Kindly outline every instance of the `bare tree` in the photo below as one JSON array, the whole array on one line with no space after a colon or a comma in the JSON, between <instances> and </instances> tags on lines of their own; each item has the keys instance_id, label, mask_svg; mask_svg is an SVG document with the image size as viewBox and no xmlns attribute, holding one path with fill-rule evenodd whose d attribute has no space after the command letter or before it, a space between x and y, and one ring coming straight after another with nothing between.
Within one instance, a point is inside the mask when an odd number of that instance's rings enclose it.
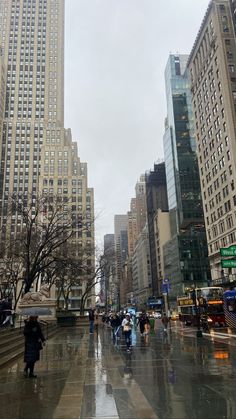
<instances>
[{"instance_id":1,"label":"bare tree","mask_svg":"<svg viewBox=\"0 0 236 419\"><path fill-rule=\"evenodd\" d=\"M94 274L94 248L87 245L84 247L78 247L78 244L74 238L75 231L79 228L80 232L87 231L91 226L91 220L89 224L80 217L79 226L77 217L69 210L65 210L65 203L59 198L51 196L42 196L37 198L26 196L11 196L11 209L9 217L13 216L17 222L17 230L12 234L8 233L4 239L0 244L0 259L4 268L11 258L15 263L14 267L19 266L19 273L15 272L23 283L21 291L28 292L33 283L41 279L44 283L48 283L50 289L54 283L58 290L58 303L61 295L65 302L66 309L67 307L72 286L80 286L85 281L89 283L90 279Z\"/></svg>"},{"instance_id":2,"label":"bare tree","mask_svg":"<svg viewBox=\"0 0 236 419\"><path fill-rule=\"evenodd\" d=\"M11 199L11 211L21 222L21 230L14 236L14 240L10 240L11 251L15 256L21 260L22 272L23 272L24 292L28 292L35 280L53 264L56 256L65 243L69 240L73 233L73 226L71 217L69 212L64 210L63 205L56 197L46 197L42 196L34 199L25 199L21 196L13 196Z\"/></svg>"},{"instance_id":3,"label":"bare tree","mask_svg":"<svg viewBox=\"0 0 236 419\"><path fill-rule=\"evenodd\" d=\"M96 264L95 270L87 270L87 279L85 283L85 287L82 296L81 295L80 314L83 315L84 313L85 305L86 301L89 298L93 296L98 296L98 294L96 291L96 286L98 286L101 282L104 277L104 271L108 271L108 267L110 262L104 255L100 255L98 259L97 266ZM109 273L108 276L110 275Z\"/></svg>"},{"instance_id":4,"label":"bare tree","mask_svg":"<svg viewBox=\"0 0 236 419\"><path fill-rule=\"evenodd\" d=\"M19 300L22 294L24 284L22 280L22 269L21 260L14 255L7 253L9 254L1 259L0 272L0 279L1 287L4 287L4 289L2 297L7 297L13 299L14 304L12 308L15 310Z\"/></svg>"}]
</instances>

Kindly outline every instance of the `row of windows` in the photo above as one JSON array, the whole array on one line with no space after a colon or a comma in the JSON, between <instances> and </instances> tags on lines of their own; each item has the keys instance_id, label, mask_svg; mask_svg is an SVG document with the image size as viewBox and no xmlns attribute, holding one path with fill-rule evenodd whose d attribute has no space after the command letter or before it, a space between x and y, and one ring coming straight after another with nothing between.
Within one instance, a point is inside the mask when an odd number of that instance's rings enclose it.
<instances>
[{"instance_id":1,"label":"row of windows","mask_svg":"<svg viewBox=\"0 0 236 419\"><path fill-rule=\"evenodd\" d=\"M52 186L56 184L59 186L66 185L66 187L70 182L73 187L78 185L81 189L82 187L82 182L81 180L77 180L73 179L69 182L69 180L67 179L58 179L57 182L52 179L44 179L43 181L43 185L48 185Z\"/></svg>"},{"instance_id":2,"label":"row of windows","mask_svg":"<svg viewBox=\"0 0 236 419\"><path fill-rule=\"evenodd\" d=\"M211 230L208 230L208 237L210 241L212 238L216 238L219 235L223 234L226 230L231 229L234 225L233 217L231 214L230 216L225 219L226 220L221 220L218 224L214 225Z\"/></svg>"},{"instance_id":3,"label":"row of windows","mask_svg":"<svg viewBox=\"0 0 236 419\"><path fill-rule=\"evenodd\" d=\"M230 200L229 200L225 202L224 205L221 206L217 209L218 210L211 213L210 218L211 223L213 223L215 222L225 214L232 210L232 205ZM207 213L208 208L206 203L205 205L205 209ZM209 226L209 216L207 219L207 223ZM234 204L235 207L235 198L233 198Z\"/></svg>"}]
</instances>

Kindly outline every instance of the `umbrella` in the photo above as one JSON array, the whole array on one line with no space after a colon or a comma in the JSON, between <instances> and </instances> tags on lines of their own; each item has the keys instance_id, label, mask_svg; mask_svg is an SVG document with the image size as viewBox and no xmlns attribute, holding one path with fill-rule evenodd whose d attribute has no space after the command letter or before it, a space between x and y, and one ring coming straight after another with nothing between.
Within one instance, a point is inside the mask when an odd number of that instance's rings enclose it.
<instances>
[{"instance_id":1,"label":"umbrella","mask_svg":"<svg viewBox=\"0 0 236 419\"><path fill-rule=\"evenodd\" d=\"M26 308L22 308L20 312L21 315L32 316L43 316L52 315L52 311L48 308L40 307L24 307Z\"/></svg>"}]
</instances>

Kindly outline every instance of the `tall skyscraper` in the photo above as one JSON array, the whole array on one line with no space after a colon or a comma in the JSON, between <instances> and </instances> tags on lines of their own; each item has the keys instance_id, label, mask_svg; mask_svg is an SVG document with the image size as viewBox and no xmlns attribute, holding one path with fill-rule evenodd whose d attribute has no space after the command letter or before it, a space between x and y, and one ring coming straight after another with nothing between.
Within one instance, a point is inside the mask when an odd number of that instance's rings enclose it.
<instances>
[{"instance_id":1,"label":"tall skyscraper","mask_svg":"<svg viewBox=\"0 0 236 419\"><path fill-rule=\"evenodd\" d=\"M145 308L149 297L151 297L152 293L151 274L150 256L149 237L147 223L139 235L139 236L136 242L132 258L132 268L133 298L133 302L140 308Z\"/></svg>"},{"instance_id":2,"label":"tall skyscraper","mask_svg":"<svg viewBox=\"0 0 236 419\"><path fill-rule=\"evenodd\" d=\"M194 285L205 285L210 281L209 265L201 195L193 122L190 85L186 69L188 55L170 55L165 72L166 93L167 101L167 117L165 125L164 146L164 152L166 167L167 188L170 222L171 238L164 247L164 255L165 275L171 283L170 296L174 298L184 292L185 288Z\"/></svg>"},{"instance_id":3,"label":"tall skyscraper","mask_svg":"<svg viewBox=\"0 0 236 419\"><path fill-rule=\"evenodd\" d=\"M130 207L130 212L129 210L127 214L128 218L128 253L130 257L132 256L134 249L135 244L137 239L137 219L136 202L136 198L132 198L131 200Z\"/></svg>"},{"instance_id":4,"label":"tall skyscraper","mask_svg":"<svg viewBox=\"0 0 236 419\"><path fill-rule=\"evenodd\" d=\"M213 280L221 282L227 277L233 279L232 275L236 273L236 269L222 269L221 264L220 249L236 244L236 215L235 211L236 205L236 144L235 140L236 132L236 75L235 8L235 1L223 0L212 0L209 5L189 58L188 66L190 71L191 85L193 97L193 109L194 115L202 193L204 205L204 211L207 233L208 247L212 276Z\"/></svg>"},{"instance_id":5,"label":"tall skyscraper","mask_svg":"<svg viewBox=\"0 0 236 419\"><path fill-rule=\"evenodd\" d=\"M72 213L73 229L73 236L71 240L79 248L86 248L90 253L87 264L88 268L94 265L94 209L93 190L87 186L87 164L80 162L78 154L77 143L72 140L71 132L64 127L64 0L0 0L0 121L2 133L0 137L0 224L2 236L6 237L6 227L9 223L8 213L11 196L22 194L33 202L38 195L57 196L60 201L64 203L65 217L68 212ZM21 229L21 220L18 216L10 218L10 235L14 237ZM78 301L71 304L77 305Z\"/></svg>"},{"instance_id":6,"label":"tall skyscraper","mask_svg":"<svg viewBox=\"0 0 236 419\"><path fill-rule=\"evenodd\" d=\"M166 186L166 182L165 163L154 164L154 169L146 174L145 180L146 184L146 192L147 214L148 231L149 235L150 253L151 274L152 288L152 292L153 296L160 296L161 290L161 282L162 278L159 278L158 273L157 246L156 240L155 223L155 217L157 213L158 209L160 209L163 211L168 211L167 191Z\"/></svg>"},{"instance_id":7,"label":"tall skyscraper","mask_svg":"<svg viewBox=\"0 0 236 419\"><path fill-rule=\"evenodd\" d=\"M139 181L136 183L135 188L136 209L137 225L137 235L139 236L146 224L147 220L146 198L146 192L145 175L141 175Z\"/></svg>"},{"instance_id":8,"label":"tall skyscraper","mask_svg":"<svg viewBox=\"0 0 236 419\"><path fill-rule=\"evenodd\" d=\"M117 308L121 307L120 306L120 302L121 292L123 297L123 290L122 283L123 273L122 273L128 252L128 236L127 232L128 226L128 218L127 214L122 214L120 215L115 215L114 220L115 251L116 257L116 273L117 295Z\"/></svg>"},{"instance_id":9,"label":"tall skyscraper","mask_svg":"<svg viewBox=\"0 0 236 419\"><path fill-rule=\"evenodd\" d=\"M49 141L55 144L61 142L64 134L64 1L44 0L33 1L23 0L0 0L0 37L3 62L6 69L6 93L3 126L3 134L1 140L1 169L0 192L0 215L6 216L8 205L8 196L13 193L31 193L35 195L39 189L39 178L41 171L41 146Z\"/></svg>"},{"instance_id":10,"label":"tall skyscraper","mask_svg":"<svg viewBox=\"0 0 236 419\"><path fill-rule=\"evenodd\" d=\"M115 286L114 282L115 270L115 247L114 234L106 234L104 237L104 251L103 255L104 261L102 271L102 278L100 286L100 302L105 305L105 310L108 311L108 309L112 308L115 303L114 299L115 297Z\"/></svg>"}]
</instances>

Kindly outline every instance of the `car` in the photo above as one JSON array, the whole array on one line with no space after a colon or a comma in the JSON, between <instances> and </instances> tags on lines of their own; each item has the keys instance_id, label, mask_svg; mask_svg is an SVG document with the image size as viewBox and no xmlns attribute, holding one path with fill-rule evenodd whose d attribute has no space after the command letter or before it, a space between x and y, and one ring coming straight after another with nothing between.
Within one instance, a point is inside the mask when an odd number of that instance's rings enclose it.
<instances>
[{"instance_id":1,"label":"car","mask_svg":"<svg viewBox=\"0 0 236 419\"><path fill-rule=\"evenodd\" d=\"M155 312L154 315L155 320L156 319L160 319L161 317L161 313L159 312Z\"/></svg>"}]
</instances>

